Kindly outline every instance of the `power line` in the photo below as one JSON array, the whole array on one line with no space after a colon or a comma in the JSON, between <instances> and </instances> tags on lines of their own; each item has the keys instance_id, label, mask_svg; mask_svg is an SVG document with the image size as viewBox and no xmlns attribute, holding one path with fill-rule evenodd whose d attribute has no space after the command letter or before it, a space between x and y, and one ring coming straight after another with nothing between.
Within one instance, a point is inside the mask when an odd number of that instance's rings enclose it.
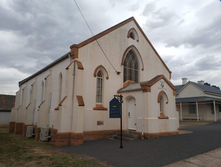
<instances>
[{"instance_id":1,"label":"power line","mask_svg":"<svg viewBox=\"0 0 221 167\"><path fill-rule=\"evenodd\" d=\"M82 16L84 20L92 35L100 48L104 55L107 59L113 68L117 73L119 73L110 61L104 51L99 43L95 37L90 27L85 18L78 5L76 1L77 0L74 0L75 3Z\"/></svg>"}]
</instances>

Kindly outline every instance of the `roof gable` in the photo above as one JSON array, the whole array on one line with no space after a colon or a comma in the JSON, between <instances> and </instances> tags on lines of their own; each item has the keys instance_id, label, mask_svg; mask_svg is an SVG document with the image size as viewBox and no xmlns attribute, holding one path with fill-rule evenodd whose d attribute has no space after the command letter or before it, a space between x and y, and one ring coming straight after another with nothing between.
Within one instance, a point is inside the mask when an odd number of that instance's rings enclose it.
<instances>
[{"instance_id":1,"label":"roof gable","mask_svg":"<svg viewBox=\"0 0 221 167\"><path fill-rule=\"evenodd\" d=\"M145 81L131 84L128 86L119 90L118 89L118 93L125 92L134 91L138 91L143 89L141 88L146 89L148 86L149 90L150 91L151 91L151 87L160 80L162 79L168 84L171 89L175 91L176 89L170 81L163 75L158 75L152 79L148 81Z\"/></svg>"},{"instance_id":2,"label":"roof gable","mask_svg":"<svg viewBox=\"0 0 221 167\"><path fill-rule=\"evenodd\" d=\"M204 85L190 81L188 82L184 85L177 85L175 86L177 89L176 95L177 93L177 95L181 92L190 84L197 88L198 89L204 92L204 93L211 94L221 95L221 91L218 89L214 87L210 86Z\"/></svg>"},{"instance_id":3,"label":"roof gable","mask_svg":"<svg viewBox=\"0 0 221 167\"><path fill-rule=\"evenodd\" d=\"M70 46L71 52L71 56L74 58L78 58L78 53L78 49L96 40L111 32L124 25L132 21L136 24L137 28L139 29L141 33L148 43L158 57L170 74L172 73L162 59L156 50L153 46L151 42L149 40L146 35L141 28L137 22L134 17L132 17L128 19L108 29L94 36L93 36L90 38L78 44L74 44ZM73 55L73 54L77 54L77 55Z\"/></svg>"},{"instance_id":4,"label":"roof gable","mask_svg":"<svg viewBox=\"0 0 221 167\"><path fill-rule=\"evenodd\" d=\"M192 82L190 80L190 82L201 89L206 93L210 93L214 94L221 95L221 91L218 89L214 87L206 85L203 85L198 83Z\"/></svg>"}]
</instances>

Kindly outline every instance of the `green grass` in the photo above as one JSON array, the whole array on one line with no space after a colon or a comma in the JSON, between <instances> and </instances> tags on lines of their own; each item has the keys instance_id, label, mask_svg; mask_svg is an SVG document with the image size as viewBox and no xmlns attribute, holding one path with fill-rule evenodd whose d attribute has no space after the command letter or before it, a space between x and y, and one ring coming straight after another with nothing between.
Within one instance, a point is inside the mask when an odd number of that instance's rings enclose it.
<instances>
[{"instance_id":1,"label":"green grass","mask_svg":"<svg viewBox=\"0 0 221 167\"><path fill-rule=\"evenodd\" d=\"M59 151L54 149L55 147L53 143L45 142L38 142L31 138L24 138L20 135L16 135L8 133L8 126L0 127L0 166L7 166L5 167L12 166L18 167L29 166L40 166L63 167L72 167L70 166L79 167L98 167L109 166L102 162L97 161L96 159L84 156L69 154Z\"/></svg>"}]
</instances>

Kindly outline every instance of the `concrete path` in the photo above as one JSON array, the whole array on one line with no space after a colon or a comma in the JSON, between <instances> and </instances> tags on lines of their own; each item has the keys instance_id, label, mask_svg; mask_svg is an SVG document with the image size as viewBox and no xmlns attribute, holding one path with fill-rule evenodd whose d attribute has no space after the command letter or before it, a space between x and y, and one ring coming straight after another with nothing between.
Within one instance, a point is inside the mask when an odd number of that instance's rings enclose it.
<instances>
[{"instance_id":1,"label":"concrete path","mask_svg":"<svg viewBox=\"0 0 221 167\"><path fill-rule=\"evenodd\" d=\"M221 148L219 148L212 151L202 154L194 156L190 158L179 161L175 163L170 164L164 167L196 167L221 167Z\"/></svg>"},{"instance_id":2,"label":"concrete path","mask_svg":"<svg viewBox=\"0 0 221 167\"><path fill-rule=\"evenodd\" d=\"M210 164L213 162L217 164L217 160L212 160L213 156L207 156L210 154L203 154L208 152L221 147L221 123L213 123L208 125L196 126L186 126L181 129L187 131L191 131L194 133L183 133L179 135L169 136L155 139L145 140L140 140L129 142L123 142L123 149L119 149L120 141L116 140L100 139L102 140L86 141L83 145L75 146L62 147L58 148L68 153L75 154L88 155L86 156L94 157L99 160L107 162L107 164L117 167L160 167L175 163L175 162L179 163L184 166L194 165L198 164ZM200 155L196 159L192 159L195 155ZM210 155L217 155L213 151ZM188 165L184 164L184 162L188 162ZM179 164L175 164L175 166L179 166Z\"/></svg>"}]
</instances>

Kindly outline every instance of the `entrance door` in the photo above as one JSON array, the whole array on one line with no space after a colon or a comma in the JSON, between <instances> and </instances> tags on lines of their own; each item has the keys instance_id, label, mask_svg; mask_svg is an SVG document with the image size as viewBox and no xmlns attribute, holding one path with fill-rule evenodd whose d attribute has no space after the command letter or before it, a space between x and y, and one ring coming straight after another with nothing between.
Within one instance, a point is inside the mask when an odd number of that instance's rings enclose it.
<instances>
[{"instance_id":1,"label":"entrance door","mask_svg":"<svg viewBox=\"0 0 221 167\"><path fill-rule=\"evenodd\" d=\"M135 100L136 99L132 98L128 100L128 127L129 129L133 129L136 130L136 105Z\"/></svg>"}]
</instances>

